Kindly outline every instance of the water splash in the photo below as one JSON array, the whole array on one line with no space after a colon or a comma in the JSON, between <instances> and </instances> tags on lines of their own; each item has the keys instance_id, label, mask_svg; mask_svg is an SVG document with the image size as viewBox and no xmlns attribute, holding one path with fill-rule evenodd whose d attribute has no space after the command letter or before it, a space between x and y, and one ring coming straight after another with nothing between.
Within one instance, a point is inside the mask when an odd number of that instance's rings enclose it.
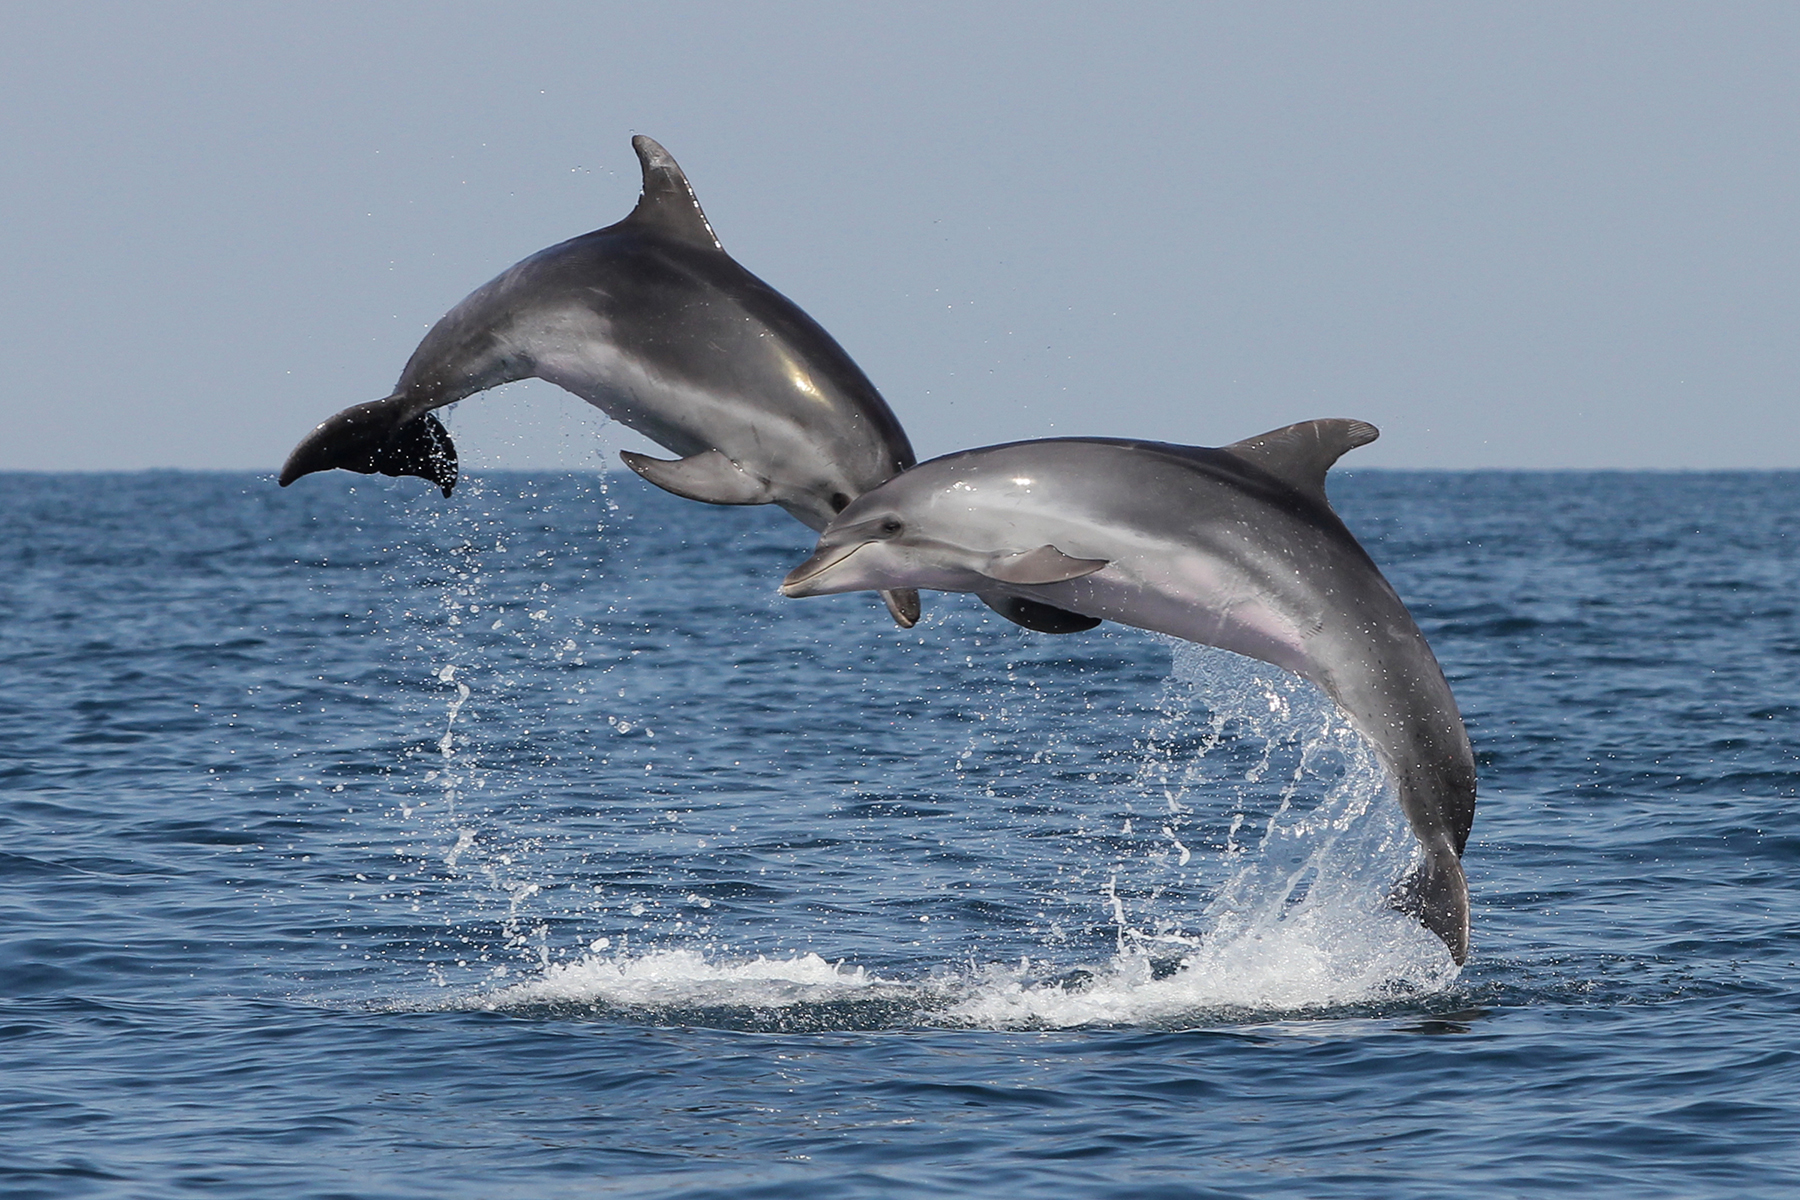
<instances>
[{"instance_id":1,"label":"water splash","mask_svg":"<svg viewBox=\"0 0 1800 1200\"><path fill-rule=\"evenodd\" d=\"M568 556L588 568L602 561L603 538L616 507L605 474L595 474L575 498L600 510L567 506L558 515L565 520L578 513L591 522L564 543L521 553L516 507L537 497L536 484L515 495L479 475L467 476L448 506L434 496L406 498L411 536L388 582L397 604L388 626L403 670L428 682L404 686L407 722L418 729L390 771L397 836L415 865L405 897L416 924L436 925L417 945L428 972L440 986L462 986L471 976L492 981L550 965L549 930L542 903L545 893L566 884L566 862L539 856L544 842L519 816L522 798L543 796L551 765L531 736L553 698L541 665L560 667L556 685L585 693L610 666L587 663L596 633L550 582L570 575L556 560ZM581 682L568 685L569 671L581 673Z\"/></svg>"},{"instance_id":2,"label":"water splash","mask_svg":"<svg viewBox=\"0 0 1800 1200\"><path fill-rule=\"evenodd\" d=\"M414 505L412 560L390 579L404 618L390 624L411 733L390 774L393 856L411 855L411 876L362 899L389 904L390 959L409 958L452 994L529 1005L521 979L606 996L650 970L689 1018L703 1020L753 964L843 958L903 990L907 1011L944 1024L1003 1026L1177 1021L1198 1011L1282 1011L1436 992L1457 978L1439 944L1384 902L1417 851L1370 751L1317 689L1272 667L1208 648L1163 640L1173 665L1160 671L1155 642L1136 630L1106 631L1079 645L1032 638L945 605L933 613L898 684L844 656L896 646L814 624L814 610L757 618L787 646L757 653L738 681L787 669L786 656L838 665L899 722L871 755L862 730L878 726L840 686L831 721L785 740L793 699L763 687L770 713L727 702L718 679L674 675L702 669L678 640L715 633L717 615L682 625L687 602L629 565L588 586L616 508L603 476L539 508L537 486L467 480L454 505ZM838 1005L837 979L790 978L794 1005ZM666 716L691 695L734 715L712 728ZM645 636L673 626L674 647Z\"/></svg>"},{"instance_id":3,"label":"water splash","mask_svg":"<svg viewBox=\"0 0 1800 1200\"><path fill-rule=\"evenodd\" d=\"M882 979L863 968L828 962L816 952L776 959L760 956L743 962L717 958L685 948L611 957L599 955L549 967L539 977L457 1002L459 1006L496 1010L548 1004L574 1004L643 1009L714 1007L784 1008L872 996L906 994L914 990Z\"/></svg>"},{"instance_id":4,"label":"water splash","mask_svg":"<svg viewBox=\"0 0 1800 1200\"><path fill-rule=\"evenodd\" d=\"M727 940L631 949L600 939L576 961L542 964L538 977L458 1000L476 1007L518 1009L589 1007L661 1022L742 1024L745 1008L795 1010L782 1019L827 1028L925 1024L990 1028L1162 1025L1415 1000L1449 989L1459 973L1436 938L1386 904L1387 893L1418 852L1372 752L1320 692L1292 676L1224 652L1173 642L1173 667L1153 721L1137 749L1137 773L1127 788L1144 829L1086 847L1109 855L1068 876L1078 888L1105 876L1087 895L1109 921L1113 954L1098 963L1069 962L1053 938L1015 964L981 963L974 952L958 967L940 962L926 970L832 964L816 953L743 956Z\"/></svg>"}]
</instances>

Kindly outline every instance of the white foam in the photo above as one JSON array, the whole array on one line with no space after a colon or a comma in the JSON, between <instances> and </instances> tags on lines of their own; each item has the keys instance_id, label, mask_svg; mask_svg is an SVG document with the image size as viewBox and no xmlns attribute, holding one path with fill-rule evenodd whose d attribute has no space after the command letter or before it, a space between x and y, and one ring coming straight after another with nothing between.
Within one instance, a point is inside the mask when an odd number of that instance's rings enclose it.
<instances>
[{"instance_id":1,"label":"white foam","mask_svg":"<svg viewBox=\"0 0 1800 1200\"><path fill-rule=\"evenodd\" d=\"M1183 957L1181 968L1161 979L1154 978L1152 957L1136 949L1116 956L1104 970L1077 986L991 973L945 1012L952 1021L985 1028L1163 1025L1180 1022L1321 1010L1443 990L1458 972L1437 939L1398 913L1333 914L1320 909L1281 923L1279 928L1206 941Z\"/></svg>"},{"instance_id":2,"label":"white foam","mask_svg":"<svg viewBox=\"0 0 1800 1200\"><path fill-rule=\"evenodd\" d=\"M774 959L760 956L747 961L717 961L694 950L662 950L634 956L592 954L574 962L551 965L536 979L481 994L469 1001L469 1006L496 1009L548 1004L604 1005L633 1008L747 1007L769 1009L869 997L894 987L863 969L834 964L813 953Z\"/></svg>"},{"instance_id":3,"label":"white foam","mask_svg":"<svg viewBox=\"0 0 1800 1200\"><path fill-rule=\"evenodd\" d=\"M550 965L537 978L463 998L453 1005L490 1011L565 1005L683 1013L686 1020L707 1010L793 1010L858 1000L894 1002L907 1023L993 1029L1152 1026L1307 1012L1426 994L1447 988L1458 972L1437 939L1400 914L1386 911L1351 913L1320 908L1285 919L1273 928L1249 930L1190 948L1179 968L1161 978L1150 954L1131 948L1096 968L1042 978L1048 964L970 968L966 973L905 982L810 953L786 958L729 959L693 950L660 950L637 955L590 955L575 962Z\"/></svg>"}]
</instances>

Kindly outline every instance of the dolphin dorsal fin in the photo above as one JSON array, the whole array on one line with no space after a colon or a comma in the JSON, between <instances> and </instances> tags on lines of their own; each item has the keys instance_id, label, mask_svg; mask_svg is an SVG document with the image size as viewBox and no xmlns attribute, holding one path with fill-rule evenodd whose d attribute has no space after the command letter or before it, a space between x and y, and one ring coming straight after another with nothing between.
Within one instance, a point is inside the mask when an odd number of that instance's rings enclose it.
<instances>
[{"instance_id":1,"label":"dolphin dorsal fin","mask_svg":"<svg viewBox=\"0 0 1800 1200\"><path fill-rule=\"evenodd\" d=\"M640 134L635 136L632 143L642 166L643 182L640 200L625 222L650 228L667 237L712 249L723 250L684 173L670 154L653 139Z\"/></svg>"},{"instance_id":2,"label":"dolphin dorsal fin","mask_svg":"<svg viewBox=\"0 0 1800 1200\"><path fill-rule=\"evenodd\" d=\"M1326 503L1325 480L1327 471L1347 451L1370 443L1378 438L1379 432L1372 424L1358 420L1333 418L1297 423L1228 445L1222 448L1253 464L1319 502Z\"/></svg>"}]
</instances>

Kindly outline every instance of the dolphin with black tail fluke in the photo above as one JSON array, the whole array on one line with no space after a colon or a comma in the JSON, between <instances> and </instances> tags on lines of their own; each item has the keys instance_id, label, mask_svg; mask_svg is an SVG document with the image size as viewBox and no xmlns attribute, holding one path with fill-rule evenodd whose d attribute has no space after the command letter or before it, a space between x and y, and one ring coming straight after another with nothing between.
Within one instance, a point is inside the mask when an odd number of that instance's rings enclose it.
<instances>
[{"instance_id":1,"label":"dolphin with black tail fluke","mask_svg":"<svg viewBox=\"0 0 1800 1200\"><path fill-rule=\"evenodd\" d=\"M283 487L309 473L333 468L426 478L450 494L457 478L456 449L431 411L504 383L534 377L557 384L682 457L670 462L624 451L624 462L647 480L682 497L719 505L777 504L817 532L854 498L915 463L914 452L900 424L871 382L832 337L797 306L739 265L723 250L680 167L659 144L641 135L632 140L644 171L642 197L624 221L540 251L474 292L436 323L415 350L390 397L348 408L316 427L291 453L278 479ZM917 592L903 588L882 592L897 622L909 628L919 617Z\"/></svg>"},{"instance_id":2,"label":"dolphin with black tail fluke","mask_svg":"<svg viewBox=\"0 0 1800 1200\"><path fill-rule=\"evenodd\" d=\"M1015 443L954 454L917 466L856 499L823 531L815 554L786 577L780 589L792 598L870 589L919 588L971 592L1013 622L1048 633L1076 632L1110 620L1229 650L1278 665L1319 685L1373 748L1394 782L1401 807L1425 853L1419 866L1395 889L1394 900L1440 938L1460 965L1469 951L1469 899L1460 859L1473 819L1477 784L1470 742L1444 673L1406 607L1326 500L1325 472L1346 451L1376 439L1375 427L1353 420L1318 420L1287 427L1219 449L1108 439L1058 439Z\"/></svg>"}]
</instances>

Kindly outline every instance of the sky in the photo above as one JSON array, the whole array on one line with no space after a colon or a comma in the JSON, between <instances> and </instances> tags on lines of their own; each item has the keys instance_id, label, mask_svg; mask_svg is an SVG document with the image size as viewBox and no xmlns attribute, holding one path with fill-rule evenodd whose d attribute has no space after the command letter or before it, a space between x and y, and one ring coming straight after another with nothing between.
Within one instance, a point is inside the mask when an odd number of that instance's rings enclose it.
<instances>
[{"instance_id":1,"label":"sky","mask_svg":"<svg viewBox=\"0 0 1800 1200\"><path fill-rule=\"evenodd\" d=\"M639 188L631 134L653 135L682 163L727 251L830 329L881 389L923 457L1028 436L1107 435L1218 445L1298 420L1337 415L1373 420L1384 434L1346 467L1800 468L1800 237L1800 5L1743 3L868 4L33 3L0 6L0 469L274 469L311 426L344 406L386 395L420 336L455 302L522 256L625 216ZM549 384L526 382L467 400L449 418L467 466L597 466L612 449L647 445Z\"/></svg>"}]
</instances>

